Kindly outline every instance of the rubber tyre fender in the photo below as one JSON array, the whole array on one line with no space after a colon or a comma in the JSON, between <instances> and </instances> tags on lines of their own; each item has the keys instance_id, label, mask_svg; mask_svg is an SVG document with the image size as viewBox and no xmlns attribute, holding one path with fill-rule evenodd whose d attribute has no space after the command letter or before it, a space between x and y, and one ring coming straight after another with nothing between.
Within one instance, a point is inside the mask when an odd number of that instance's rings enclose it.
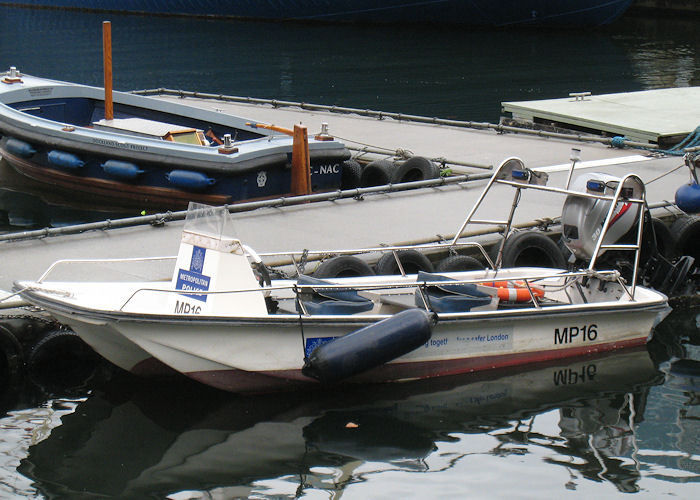
<instances>
[{"instance_id":1,"label":"rubber tyre fender","mask_svg":"<svg viewBox=\"0 0 700 500\"><path fill-rule=\"evenodd\" d=\"M77 378L82 382L88 375L92 373L99 357L74 331L65 329L57 329L48 332L35 343L27 357L27 369L31 375L38 376L42 381L55 382L70 380L72 384Z\"/></svg>"},{"instance_id":2,"label":"rubber tyre fender","mask_svg":"<svg viewBox=\"0 0 700 500\"><path fill-rule=\"evenodd\" d=\"M334 278L343 277L366 276L375 274L371 267L364 261L356 257L350 256L344 256L340 255L329 259L321 263L314 272L313 276L319 278Z\"/></svg>"},{"instance_id":3,"label":"rubber tyre fender","mask_svg":"<svg viewBox=\"0 0 700 500\"><path fill-rule=\"evenodd\" d=\"M669 259L673 259L676 255L676 242L671 230L664 222L657 218L651 218L658 251L661 255ZM642 245L640 259L640 266L644 266L652 254L652 237L650 228L645 227L642 239Z\"/></svg>"},{"instance_id":4,"label":"rubber tyre fender","mask_svg":"<svg viewBox=\"0 0 700 500\"><path fill-rule=\"evenodd\" d=\"M19 341L12 331L4 326L0 324L0 380L2 384L1 390L12 384L22 371L24 364L23 348Z\"/></svg>"},{"instance_id":5,"label":"rubber tyre fender","mask_svg":"<svg viewBox=\"0 0 700 500\"><path fill-rule=\"evenodd\" d=\"M390 184L395 170L395 167L392 161L388 160L376 160L364 166L366 167L362 170L361 181L361 187L367 187Z\"/></svg>"},{"instance_id":6,"label":"rubber tyre fender","mask_svg":"<svg viewBox=\"0 0 700 500\"><path fill-rule=\"evenodd\" d=\"M461 255L451 255L440 261L435 268L436 272L447 272L464 271L485 269L485 266L480 261L473 257Z\"/></svg>"},{"instance_id":7,"label":"rubber tyre fender","mask_svg":"<svg viewBox=\"0 0 700 500\"><path fill-rule=\"evenodd\" d=\"M415 274L419 271L430 272L434 272L434 268L430 260L423 254L415 250L398 250L397 254L406 274ZM401 273L392 251L383 255L378 261L376 267L378 275L397 275Z\"/></svg>"},{"instance_id":8,"label":"rubber tyre fender","mask_svg":"<svg viewBox=\"0 0 700 500\"><path fill-rule=\"evenodd\" d=\"M341 166L341 189L355 189L361 186L362 166L356 161L351 159L343 162Z\"/></svg>"},{"instance_id":9,"label":"rubber tyre fender","mask_svg":"<svg viewBox=\"0 0 700 500\"><path fill-rule=\"evenodd\" d=\"M439 177L440 173L438 166L426 158L418 156L413 156L395 169L393 174L392 181L396 183L418 181L432 179Z\"/></svg>"},{"instance_id":10,"label":"rubber tyre fender","mask_svg":"<svg viewBox=\"0 0 700 500\"><path fill-rule=\"evenodd\" d=\"M700 235L700 217L686 215L678 218L672 225L670 231L675 238L676 249L676 253L681 256L687 255L695 258L696 262L700 262Z\"/></svg>"},{"instance_id":11,"label":"rubber tyre fender","mask_svg":"<svg viewBox=\"0 0 700 500\"><path fill-rule=\"evenodd\" d=\"M530 231L523 231L510 235L504 244L502 263L502 267L544 267L560 269L567 269L567 264L557 244L544 234L540 232Z\"/></svg>"}]
</instances>

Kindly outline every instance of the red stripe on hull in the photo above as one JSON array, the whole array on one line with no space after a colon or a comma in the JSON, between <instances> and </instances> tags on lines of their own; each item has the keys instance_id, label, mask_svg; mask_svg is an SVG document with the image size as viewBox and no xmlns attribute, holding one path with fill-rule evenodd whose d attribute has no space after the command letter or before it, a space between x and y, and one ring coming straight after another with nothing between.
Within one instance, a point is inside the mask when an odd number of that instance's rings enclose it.
<instances>
[{"instance_id":1,"label":"red stripe on hull","mask_svg":"<svg viewBox=\"0 0 700 500\"><path fill-rule=\"evenodd\" d=\"M141 361L132 367L129 371L135 375L145 377L166 377L180 375L177 371L154 357L150 357Z\"/></svg>"},{"instance_id":2,"label":"red stripe on hull","mask_svg":"<svg viewBox=\"0 0 700 500\"><path fill-rule=\"evenodd\" d=\"M563 358L580 356L645 345L647 336L638 338L588 346L532 352L425 362L385 364L348 379L345 383L378 383L454 375L485 370L545 362ZM234 369L226 370L191 372L185 374L193 379L216 388L232 392L269 392L293 389L319 383L303 375L300 370L293 370L254 372Z\"/></svg>"}]
</instances>

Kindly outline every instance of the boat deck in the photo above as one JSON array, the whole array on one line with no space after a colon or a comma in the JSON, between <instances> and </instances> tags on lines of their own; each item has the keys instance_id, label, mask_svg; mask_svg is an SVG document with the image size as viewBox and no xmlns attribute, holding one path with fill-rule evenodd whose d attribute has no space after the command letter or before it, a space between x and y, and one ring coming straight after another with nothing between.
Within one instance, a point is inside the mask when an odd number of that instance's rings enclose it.
<instances>
[{"instance_id":1,"label":"boat deck","mask_svg":"<svg viewBox=\"0 0 700 500\"><path fill-rule=\"evenodd\" d=\"M503 111L512 114L513 120L544 124L551 124L555 126L616 136L622 136L635 141L666 146L675 144L700 126L700 87L684 87L601 95L592 95L588 92L574 93L567 98L502 103Z\"/></svg>"}]
</instances>

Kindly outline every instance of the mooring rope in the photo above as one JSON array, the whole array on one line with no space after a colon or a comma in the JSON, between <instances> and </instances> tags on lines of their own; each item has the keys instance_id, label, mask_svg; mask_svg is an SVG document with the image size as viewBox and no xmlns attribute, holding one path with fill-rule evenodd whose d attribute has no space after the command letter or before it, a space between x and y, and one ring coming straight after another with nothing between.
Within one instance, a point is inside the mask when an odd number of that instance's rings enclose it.
<instances>
[{"instance_id":1,"label":"mooring rope","mask_svg":"<svg viewBox=\"0 0 700 500\"><path fill-rule=\"evenodd\" d=\"M682 156L687 153L687 149L700 147L700 125L694 131L690 133L679 143L671 148L663 150L653 147L647 147L640 145L630 145L627 138L623 136L616 136L612 138L610 143L612 147L620 148L621 149L625 147L648 150L674 156Z\"/></svg>"}]
</instances>

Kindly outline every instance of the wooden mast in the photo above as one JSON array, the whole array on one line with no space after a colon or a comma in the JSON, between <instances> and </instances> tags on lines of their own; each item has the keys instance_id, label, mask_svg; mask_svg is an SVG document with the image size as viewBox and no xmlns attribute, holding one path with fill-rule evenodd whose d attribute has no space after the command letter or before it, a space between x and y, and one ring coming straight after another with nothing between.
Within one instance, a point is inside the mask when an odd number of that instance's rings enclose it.
<instances>
[{"instance_id":1,"label":"wooden mast","mask_svg":"<svg viewBox=\"0 0 700 500\"><path fill-rule=\"evenodd\" d=\"M104 78L104 90L105 94L104 98L105 110L105 120L113 120L112 78L112 63L111 40L111 21L103 21L103 56Z\"/></svg>"},{"instance_id":2,"label":"wooden mast","mask_svg":"<svg viewBox=\"0 0 700 500\"><path fill-rule=\"evenodd\" d=\"M307 127L294 124L293 134L292 168L291 177L291 191L293 195L305 195L311 193L310 166L310 162Z\"/></svg>"}]
</instances>

